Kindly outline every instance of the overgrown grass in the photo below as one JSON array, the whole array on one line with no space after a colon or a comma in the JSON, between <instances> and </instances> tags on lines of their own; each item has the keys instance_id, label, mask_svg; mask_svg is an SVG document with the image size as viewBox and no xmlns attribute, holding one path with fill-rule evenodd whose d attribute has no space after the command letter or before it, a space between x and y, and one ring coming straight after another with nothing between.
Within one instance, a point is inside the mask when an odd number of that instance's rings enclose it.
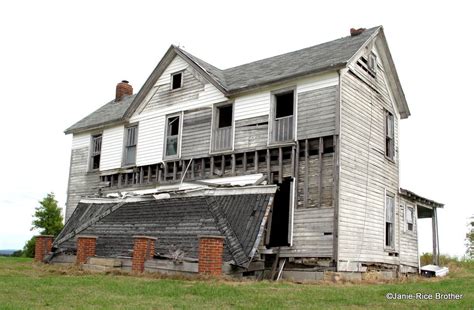
<instances>
[{"instance_id":1,"label":"overgrown grass","mask_svg":"<svg viewBox=\"0 0 474 310\"><path fill-rule=\"evenodd\" d=\"M406 279L401 282L362 284L347 283L343 284L324 283L300 284L285 282L274 283L270 282L234 281L210 279L193 279L173 278L154 275L134 276L123 274L91 274L72 268L35 264L29 259L0 257L0 309L172 309L176 308L197 309L276 309L287 308L291 309L344 308L362 309L369 308L395 308L474 309L474 262L463 262L444 279ZM419 292L428 294L443 293L455 293L465 295L461 300L387 300L385 294L390 293L406 294Z\"/></svg>"}]
</instances>

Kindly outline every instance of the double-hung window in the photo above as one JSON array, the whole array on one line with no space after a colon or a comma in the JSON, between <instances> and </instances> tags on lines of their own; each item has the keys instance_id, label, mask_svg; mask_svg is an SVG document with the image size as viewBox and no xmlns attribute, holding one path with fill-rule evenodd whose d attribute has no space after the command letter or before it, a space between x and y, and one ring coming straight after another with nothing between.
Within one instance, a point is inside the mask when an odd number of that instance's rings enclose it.
<instances>
[{"instance_id":1,"label":"double-hung window","mask_svg":"<svg viewBox=\"0 0 474 310\"><path fill-rule=\"evenodd\" d=\"M394 160L395 149L394 138L394 118L393 114L388 111L385 111L385 156L390 159Z\"/></svg>"},{"instance_id":2,"label":"double-hung window","mask_svg":"<svg viewBox=\"0 0 474 310\"><path fill-rule=\"evenodd\" d=\"M388 248L392 249L394 248L395 240L394 230L395 222L395 196L387 192L386 194L385 201L385 247Z\"/></svg>"},{"instance_id":3,"label":"double-hung window","mask_svg":"<svg viewBox=\"0 0 474 310\"><path fill-rule=\"evenodd\" d=\"M99 169L100 165L101 150L102 140L102 134L97 134L99 135L92 135L91 146L90 170L94 170Z\"/></svg>"},{"instance_id":4,"label":"double-hung window","mask_svg":"<svg viewBox=\"0 0 474 310\"><path fill-rule=\"evenodd\" d=\"M165 145L165 157L179 157L180 135L180 115L175 115L173 116L169 116L166 121Z\"/></svg>"},{"instance_id":5,"label":"double-hung window","mask_svg":"<svg viewBox=\"0 0 474 310\"><path fill-rule=\"evenodd\" d=\"M137 144L138 132L138 127L137 125L133 125L125 128L125 134L126 134L125 138L124 159L123 164L126 166L130 165L134 165L136 161Z\"/></svg>"}]
</instances>

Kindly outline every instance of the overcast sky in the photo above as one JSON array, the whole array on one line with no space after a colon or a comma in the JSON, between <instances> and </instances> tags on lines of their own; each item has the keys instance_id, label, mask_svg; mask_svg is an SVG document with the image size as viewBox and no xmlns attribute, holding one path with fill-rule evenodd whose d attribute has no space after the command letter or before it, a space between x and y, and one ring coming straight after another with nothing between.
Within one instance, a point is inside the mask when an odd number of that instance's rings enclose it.
<instances>
[{"instance_id":1,"label":"overcast sky","mask_svg":"<svg viewBox=\"0 0 474 310\"><path fill-rule=\"evenodd\" d=\"M113 98L117 82L126 78L138 90L171 44L178 44L195 55L222 69L306 47L348 35L351 27L370 27L382 24L413 116L401 122L401 186L447 205L439 213L440 252L455 255L463 255L467 217L474 213L472 194L474 170L473 122L474 106L471 91L473 87L474 24L469 1L427 1L425 5L413 0L404 5L398 1L295 1L262 3L255 1L216 2L200 1L112 1L44 1L3 1L0 5L0 78L2 120L0 124L1 151L0 156L0 249L21 247L35 232L30 231L32 214L39 201L49 192L54 192L63 208L65 204L70 155L71 137L63 134L63 130ZM423 220L419 229L421 251L431 251L430 220Z\"/></svg>"}]
</instances>

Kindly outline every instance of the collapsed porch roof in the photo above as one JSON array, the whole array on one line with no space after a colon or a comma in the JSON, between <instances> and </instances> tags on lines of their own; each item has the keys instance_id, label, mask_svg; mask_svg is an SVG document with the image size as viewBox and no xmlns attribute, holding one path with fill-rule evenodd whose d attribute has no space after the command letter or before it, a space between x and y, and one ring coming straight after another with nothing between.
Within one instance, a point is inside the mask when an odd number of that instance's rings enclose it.
<instances>
[{"instance_id":1,"label":"collapsed porch roof","mask_svg":"<svg viewBox=\"0 0 474 310\"><path fill-rule=\"evenodd\" d=\"M255 186L251 187L233 187L210 190L202 190L199 196L196 190L189 194L180 192L167 198L156 199L152 196L132 197L121 199L100 198L81 201L53 245L58 249L75 249L75 237L83 234L97 236L97 255L102 256L121 256L133 249L133 235L143 235L157 237L156 250L160 255L167 255L173 251L182 250L188 258L198 258L199 235L220 235L225 237L225 245L224 260L246 268L252 259L261 240L268 215L272 206L276 186L259 186L259 191L255 191Z\"/></svg>"}]
</instances>

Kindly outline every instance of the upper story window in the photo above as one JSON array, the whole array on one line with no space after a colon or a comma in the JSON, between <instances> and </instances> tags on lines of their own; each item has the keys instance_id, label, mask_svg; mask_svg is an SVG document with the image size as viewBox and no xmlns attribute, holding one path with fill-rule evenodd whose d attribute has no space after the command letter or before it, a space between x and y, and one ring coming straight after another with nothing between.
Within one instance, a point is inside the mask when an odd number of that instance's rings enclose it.
<instances>
[{"instance_id":1,"label":"upper story window","mask_svg":"<svg viewBox=\"0 0 474 310\"><path fill-rule=\"evenodd\" d=\"M407 230L409 231L413 231L414 225L414 208L409 206L407 206L406 209L406 218Z\"/></svg>"},{"instance_id":2,"label":"upper story window","mask_svg":"<svg viewBox=\"0 0 474 310\"><path fill-rule=\"evenodd\" d=\"M385 201L385 247L390 248L394 248L395 240L394 230L395 222L395 198L393 194L387 192L386 194Z\"/></svg>"},{"instance_id":3,"label":"upper story window","mask_svg":"<svg viewBox=\"0 0 474 310\"><path fill-rule=\"evenodd\" d=\"M179 144L180 136L180 115L176 115L172 116L168 116L166 121L165 146L165 157L178 157Z\"/></svg>"},{"instance_id":4,"label":"upper story window","mask_svg":"<svg viewBox=\"0 0 474 310\"><path fill-rule=\"evenodd\" d=\"M368 57L367 67L370 73L372 73L374 76L376 73L377 63L377 59L375 54L374 53L370 53Z\"/></svg>"},{"instance_id":5,"label":"upper story window","mask_svg":"<svg viewBox=\"0 0 474 310\"><path fill-rule=\"evenodd\" d=\"M137 142L138 134L138 126L136 125L131 125L133 126L126 127L125 130L126 135L125 139L124 158L123 164L126 166L129 165L134 165L136 161Z\"/></svg>"},{"instance_id":6,"label":"upper story window","mask_svg":"<svg viewBox=\"0 0 474 310\"><path fill-rule=\"evenodd\" d=\"M394 130L394 117L392 113L388 111L385 111L385 156L390 159L394 160L395 149Z\"/></svg>"},{"instance_id":7,"label":"upper story window","mask_svg":"<svg viewBox=\"0 0 474 310\"><path fill-rule=\"evenodd\" d=\"M232 150L233 120L233 104L226 104L224 105L216 106L215 110L214 119L214 123L212 145L212 151Z\"/></svg>"},{"instance_id":8,"label":"upper story window","mask_svg":"<svg viewBox=\"0 0 474 310\"><path fill-rule=\"evenodd\" d=\"M272 101L272 108L271 141L272 143L289 141L293 140L294 134L294 128L293 130L294 122L295 96L295 91L293 90L278 92L273 94Z\"/></svg>"},{"instance_id":9,"label":"upper story window","mask_svg":"<svg viewBox=\"0 0 474 310\"><path fill-rule=\"evenodd\" d=\"M171 75L171 89L173 90L177 89L182 88L183 82L183 72L179 72Z\"/></svg>"},{"instance_id":10,"label":"upper story window","mask_svg":"<svg viewBox=\"0 0 474 310\"><path fill-rule=\"evenodd\" d=\"M94 135L92 136L91 145L91 154L90 165L90 169L93 170L99 169L100 165L101 150L102 140L102 134L97 134L99 135Z\"/></svg>"}]
</instances>

